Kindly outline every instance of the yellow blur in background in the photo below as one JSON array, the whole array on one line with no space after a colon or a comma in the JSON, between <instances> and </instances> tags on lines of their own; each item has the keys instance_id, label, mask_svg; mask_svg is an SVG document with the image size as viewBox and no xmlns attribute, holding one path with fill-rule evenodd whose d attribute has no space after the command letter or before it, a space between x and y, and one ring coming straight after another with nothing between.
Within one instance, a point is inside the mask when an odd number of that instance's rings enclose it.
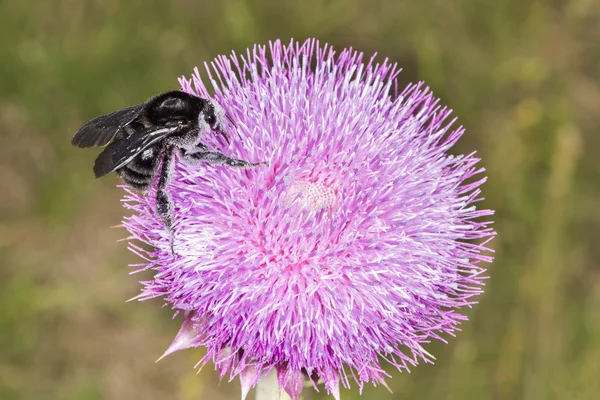
<instances>
[{"instance_id":1,"label":"yellow blur in background","mask_svg":"<svg viewBox=\"0 0 600 400\"><path fill-rule=\"evenodd\" d=\"M596 242L600 237L600 2L593 0L435 0L223 1L5 0L0 5L0 400L27 399L212 399L238 399L239 381L219 383L210 363L198 376L193 366L204 355L201 349L178 352L155 364L178 330L179 323L159 300L124 303L139 292L139 281L152 275L129 275L127 264L137 261L120 240L126 231L112 228L125 215L115 175L95 181L91 168L99 149L84 151L70 146L71 135L89 118L144 101L156 93L179 88L176 78L220 54L276 39L317 37L339 49L350 46L369 54L377 52L403 66L400 84L424 80L468 129L454 152L478 151L488 175L482 207L495 209L497 237L492 243L497 257L479 305L464 312L470 317L456 338L425 346L438 359L435 365L421 364L409 374L390 370L389 388L366 386L362 399L596 399L600 394L600 249ZM355 384L351 390L342 390L343 399L359 399ZM311 390L305 390L304 400L326 397Z\"/></svg>"}]
</instances>

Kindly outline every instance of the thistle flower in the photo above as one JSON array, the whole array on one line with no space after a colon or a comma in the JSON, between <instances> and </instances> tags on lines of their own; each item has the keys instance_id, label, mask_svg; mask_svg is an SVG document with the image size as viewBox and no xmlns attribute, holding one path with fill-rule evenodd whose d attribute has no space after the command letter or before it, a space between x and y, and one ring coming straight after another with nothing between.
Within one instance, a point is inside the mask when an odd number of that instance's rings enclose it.
<instances>
[{"instance_id":1,"label":"thistle flower","mask_svg":"<svg viewBox=\"0 0 600 400\"><path fill-rule=\"evenodd\" d=\"M253 162L266 161L270 164L250 169L234 169L223 166L177 164L169 190L174 202L174 256L170 251L170 236L154 211L154 196L141 197L129 192L124 201L134 212L124 223L134 238L153 247L151 251L130 241L130 249L144 259L138 269L155 271L154 279L144 282L139 299L162 298L177 312L184 312L183 326L165 355L180 349L203 346L208 350L200 366L212 360L222 375L240 376L243 395L271 370L276 369L280 387L297 399L306 378L314 384L321 379L327 391L339 400L339 384L348 387L352 378L362 390L364 383L385 384L381 358L401 370L434 359L422 345L454 333L465 318L458 310L475 303L474 297L482 292L482 262L491 262L486 245L496 233L479 218L493 214L491 210L477 210L473 204L479 200L482 171L474 154L455 156L446 154L465 131L448 120L449 113L423 84L410 85L398 94L396 65L363 60L363 54L348 48L336 54L332 47L311 40L284 45L278 41L248 50L245 55L220 56L207 67L215 98L235 123L227 126L232 143L214 143L228 155ZM205 97L210 96L196 68L191 80L180 79L184 91Z\"/></svg>"}]
</instances>

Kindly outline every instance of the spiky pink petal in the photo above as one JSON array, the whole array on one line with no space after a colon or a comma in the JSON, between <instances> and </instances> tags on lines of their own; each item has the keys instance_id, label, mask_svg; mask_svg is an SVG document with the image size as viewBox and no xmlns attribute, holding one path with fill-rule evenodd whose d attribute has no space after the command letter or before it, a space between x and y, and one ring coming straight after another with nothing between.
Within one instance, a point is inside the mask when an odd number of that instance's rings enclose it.
<instances>
[{"instance_id":1,"label":"spiky pink petal","mask_svg":"<svg viewBox=\"0 0 600 400\"><path fill-rule=\"evenodd\" d=\"M260 371L256 366L251 365L242 369L239 374L241 386L241 399L245 400L251 388L255 386L260 380L261 376Z\"/></svg>"},{"instance_id":2,"label":"spiky pink petal","mask_svg":"<svg viewBox=\"0 0 600 400\"><path fill-rule=\"evenodd\" d=\"M165 357L177 351L193 347L197 347L197 343L198 335L194 328L194 322L193 320L197 314L194 312L186 311L184 314L184 320L180 329L172 343L168 348L156 361L157 362L161 360Z\"/></svg>"},{"instance_id":3,"label":"spiky pink petal","mask_svg":"<svg viewBox=\"0 0 600 400\"><path fill-rule=\"evenodd\" d=\"M305 378L302 372L296 370L290 369L283 365L280 365L276 367L278 383L280 388L283 388L291 398L292 400L296 400L299 398L303 388L305 380Z\"/></svg>"}]
</instances>

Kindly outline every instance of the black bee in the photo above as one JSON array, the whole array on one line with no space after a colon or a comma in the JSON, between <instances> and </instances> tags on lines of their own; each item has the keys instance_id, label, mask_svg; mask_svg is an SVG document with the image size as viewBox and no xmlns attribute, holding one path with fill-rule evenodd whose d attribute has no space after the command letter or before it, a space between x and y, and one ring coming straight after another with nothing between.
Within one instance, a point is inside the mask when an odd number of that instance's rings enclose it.
<instances>
[{"instance_id":1,"label":"black bee","mask_svg":"<svg viewBox=\"0 0 600 400\"><path fill-rule=\"evenodd\" d=\"M132 188L142 194L146 194L150 191L155 175L159 174L156 196L156 210L166 227L171 232L173 220L173 202L165 189L168 184L172 172L175 152L183 162L192 163L206 162L240 168L257 166L264 162L253 163L229 157L217 151L211 151L201 141L203 135L212 131L228 139L223 127L223 121L226 116L224 110L215 102L179 91L171 91L151 98L144 103L125 108L90 120L73 135L72 145L83 148L98 146L106 146L96 159L93 170L97 179L114 171ZM173 252L173 243L171 239L171 247Z\"/></svg>"}]
</instances>

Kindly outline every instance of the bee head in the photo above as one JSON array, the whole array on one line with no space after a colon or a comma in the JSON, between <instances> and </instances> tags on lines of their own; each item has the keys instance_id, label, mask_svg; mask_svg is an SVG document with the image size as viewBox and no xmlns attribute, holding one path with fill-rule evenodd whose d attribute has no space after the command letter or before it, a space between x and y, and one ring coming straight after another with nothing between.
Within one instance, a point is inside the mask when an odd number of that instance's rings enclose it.
<instances>
[{"instance_id":1,"label":"bee head","mask_svg":"<svg viewBox=\"0 0 600 400\"><path fill-rule=\"evenodd\" d=\"M202 120L208 124L212 130L219 130L222 126L222 119L224 115L223 109L216 103L208 99L206 105L200 114L198 119L201 119L200 124Z\"/></svg>"},{"instance_id":2,"label":"bee head","mask_svg":"<svg viewBox=\"0 0 600 400\"><path fill-rule=\"evenodd\" d=\"M214 111L214 107L213 105L209 103L206 108L201 114L201 118L203 118L205 122L209 125L211 129L215 129L218 123L217 118Z\"/></svg>"},{"instance_id":3,"label":"bee head","mask_svg":"<svg viewBox=\"0 0 600 400\"><path fill-rule=\"evenodd\" d=\"M199 115L199 125L200 127L208 125L211 131L213 131L223 136L226 141L229 142L228 138L223 128L223 120L225 116L225 112L221 106L215 102L211 100L207 100L206 105Z\"/></svg>"}]
</instances>

